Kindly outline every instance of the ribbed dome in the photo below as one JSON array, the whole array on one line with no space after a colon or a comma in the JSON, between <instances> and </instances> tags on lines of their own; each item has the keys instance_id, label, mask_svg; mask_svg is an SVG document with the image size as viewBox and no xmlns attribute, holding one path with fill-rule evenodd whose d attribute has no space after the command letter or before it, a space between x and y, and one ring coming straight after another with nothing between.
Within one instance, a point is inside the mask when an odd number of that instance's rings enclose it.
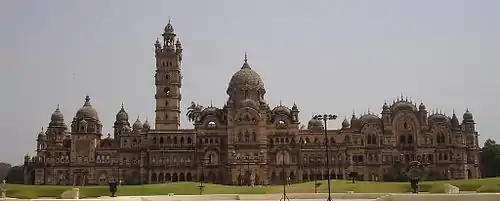
<instances>
[{"instance_id":1,"label":"ribbed dome","mask_svg":"<svg viewBox=\"0 0 500 201\"><path fill-rule=\"evenodd\" d=\"M463 120L472 120L473 119L473 115L472 114L469 110L468 108L465 113L463 115Z\"/></svg>"},{"instance_id":2,"label":"ribbed dome","mask_svg":"<svg viewBox=\"0 0 500 201\"><path fill-rule=\"evenodd\" d=\"M240 92L248 90L257 90L263 92L261 93L265 93L265 89L264 84L259 74L253 70L251 68L246 59L241 69L234 74L231 79L227 89L227 94L231 96L231 92Z\"/></svg>"},{"instance_id":3,"label":"ribbed dome","mask_svg":"<svg viewBox=\"0 0 500 201\"><path fill-rule=\"evenodd\" d=\"M128 114L125 110L123 106L123 103L122 106L120 110L116 115L116 121L128 121L129 117Z\"/></svg>"},{"instance_id":4,"label":"ribbed dome","mask_svg":"<svg viewBox=\"0 0 500 201\"><path fill-rule=\"evenodd\" d=\"M436 114L433 114L428 117L428 121L435 122L447 122L451 120L449 117L443 114L438 113L434 113Z\"/></svg>"},{"instance_id":5,"label":"ribbed dome","mask_svg":"<svg viewBox=\"0 0 500 201\"><path fill-rule=\"evenodd\" d=\"M58 105L56 110L52 113L51 117L51 121L64 121L64 117L62 113L59 108L59 105Z\"/></svg>"},{"instance_id":6,"label":"ribbed dome","mask_svg":"<svg viewBox=\"0 0 500 201\"><path fill-rule=\"evenodd\" d=\"M83 119L88 119L99 120L98 114L97 112L92 106L90 102L90 97L88 96L86 96L85 102L81 109L78 110L75 116L78 122L79 121Z\"/></svg>"},{"instance_id":7,"label":"ribbed dome","mask_svg":"<svg viewBox=\"0 0 500 201\"><path fill-rule=\"evenodd\" d=\"M206 108L202 111L202 114L206 115L211 114L215 114L217 113L219 109L216 107L211 106Z\"/></svg>"},{"instance_id":8,"label":"ribbed dome","mask_svg":"<svg viewBox=\"0 0 500 201\"><path fill-rule=\"evenodd\" d=\"M286 114L290 114L291 112L291 111L288 107L281 105L280 105L276 107L271 111L274 113Z\"/></svg>"},{"instance_id":9,"label":"ribbed dome","mask_svg":"<svg viewBox=\"0 0 500 201\"><path fill-rule=\"evenodd\" d=\"M323 127L323 121L320 120L316 118L312 118L308 123L308 129L317 128Z\"/></svg>"},{"instance_id":10,"label":"ribbed dome","mask_svg":"<svg viewBox=\"0 0 500 201\"><path fill-rule=\"evenodd\" d=\"M403 100L401 100L392 105L392 109L395 111L407 110L412 111L416 111L417 109L413 103Z\"/></svg>"},{"instance_id":11,"label":"ribbed dome","mask_svg":"<svg viewBox=\"0 0 500 201\"><path fill-rule=\"evenodd\" d=\"M343 126L341 127L346 128L350 127L350 123L347 118L347 117L343 120L342 125Z\"/></svg>"},{"instance_id":12,"label":"ribbed dome","mask_svg":"<svg viewBox=\"0 0 500 201\"><path fill-rule=\"evenodd\" d=\"M380 123L380 118L374 114L370 113L368 114L364 114L366 115L361 116L359 120L363 123Z\"/></svg>"},{"instance_id":13,"label":"ribbed dome","mask_svg":"<svg viewBox=\"0 0 500 201\"><path fill-rule=\"evenodd\" d=\"M42 131L40 131L38 135L38 139L45 139L46 138L46 134L43 132L43 128Z\"/></svg>"},{"instance_id":14,"label":"ribbed dome","mask_svg":"<svg viewBox=\"0 0 500 201\"><path fill-rule=\"evenodd\" d=\"M170 19L168 23L165 27L164 30L165 33L174 33L174 29L170 21Z\"/></svg>"},{"instance_id":15,"label":"ribbed dome","mask_svg":"<svg viewBox=\"0 0 500 201\"><path fill-rule=\"evenodd\" d=\"M145 129L148 129L148 131L151 127L151 125L150 125L148 120L146 119L143 125L144 130Z\"/></svg>"},{"instance_id":16,"label":"ribbed dome","mask_svg":"<svg viewBox=\"0 0 500 201\"><path fill-rule=\"evenodd\" d=\"M143 125L138 116L137 119L133 125L133 127L132 125L133 130L137 130L143 128Z\"/></svg>"}]
</instances>

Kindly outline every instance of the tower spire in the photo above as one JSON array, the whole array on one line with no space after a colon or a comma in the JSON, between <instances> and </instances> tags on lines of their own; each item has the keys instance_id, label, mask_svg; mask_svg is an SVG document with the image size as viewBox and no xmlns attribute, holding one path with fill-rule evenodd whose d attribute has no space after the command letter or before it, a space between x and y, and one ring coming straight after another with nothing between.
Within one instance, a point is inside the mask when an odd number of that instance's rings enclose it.
<instances>
[{"instance_id":1,"label":"tower spire","mask_svg":"<svg viewBox=\"0 0 500 201\"><path fill-rule=\"evenodd\" d=\"M245 52L244 55L244 63L247 63L248 59L247 56L247 52Z\"/></svg>"}]
</instances>

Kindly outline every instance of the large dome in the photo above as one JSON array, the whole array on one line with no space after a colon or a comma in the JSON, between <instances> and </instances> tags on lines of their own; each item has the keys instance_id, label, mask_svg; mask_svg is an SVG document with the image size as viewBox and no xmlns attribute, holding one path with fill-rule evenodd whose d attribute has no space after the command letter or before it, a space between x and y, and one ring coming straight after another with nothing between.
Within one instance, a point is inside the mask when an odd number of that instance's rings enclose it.
<instances>
[{"instance_id":1,"label":"large dome","mask_svg":"<svg viewBox=\"0 0 500 201\"><path fill-rule=\"evenodd\" d=\"M263 93L265 93L265 89L264 84L259 74L253 70L252 70L250 66L247 62L246 58L245 61L243 65L240 70L235 73L232 77L228 86L227 93L229 95L230 95L234 92L239 92L248 90L252 90L259 91Z\"/></svg>"},{"instance_id":2,"label":"large dome","mask_svg":"<svg viewBox=\"0 0 500 201\"><path fill-rule=\"evenodd\" d=\"M83 119L92 119L97 121L99 120L97 111L94 109L90 103L90 97L88 96L86 96L85 102L81 109L78 110L75 116L75 118L79 121Z\"/></svg>"}]
</instances>

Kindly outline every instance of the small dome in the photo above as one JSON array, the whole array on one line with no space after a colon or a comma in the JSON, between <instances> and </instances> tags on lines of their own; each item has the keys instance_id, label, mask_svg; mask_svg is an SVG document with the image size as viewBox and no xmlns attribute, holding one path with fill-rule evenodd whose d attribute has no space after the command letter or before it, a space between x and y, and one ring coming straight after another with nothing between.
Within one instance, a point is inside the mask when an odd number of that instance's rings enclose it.
<instances>
[{"instance_id":1,"label":"small dome","mask_svg":"<svg viewBox=\"0 0 500 201\"><path fill-rule=\"evenodd\" d=\"M308 123L308 129L315 128L319 128L321 127L322 129L323 125L323 121L320 120L316 118L312 118Z\"/></svg>"},{"instance_id":2,"label":"small dome","mask_svg":"<svg viewBox=\"0 0 500 201\"><path fill-rule=\"evenodd\" d=\"M342 125L343 126L341 127L346 128L350 127L350 123L347 118L347 117L343 120Z\"/></svg>"},{"instance_id":3,"label":"small dome","mask_svg":"<svg viewBox=\"0 0 500 201\"><path fill-rule=\"evenodd\" d=\"M296 104L294 102L294 105L292 107L292 111L298 111L298 108Z\"/></svg>"},{"instance_id":4,"label":"small dome","mask_svg":"<svg viewBox=\"0 0 500 201\"><path fill-rule=\"evenodd\" d=\"M291 112L291 111L288 107L281 105L280 105L276 107L272 110L273 113L286 114L290 114Z\"/></svg>"},{"instance_id":5,"label":"small dome","mask_svg":"<svg viewBox=\"0 0 500 201\"><path fill-rule=\"evenodd\" d=\"M241 101L240 100L240 104L239 102L241 108L248 107L258 110L259 108L259 104L255 101L251 99L245 99Z\"/></svg>"},{"instance_id":6,"label":"small dome","mask_svg":"<svg viewBox=\"0 0 500 201\"><path fill-rule=\"evenodd\" d=\"M38 139L45 139L46 138L46 134L42 131L44 130L40 131L38 135Z\"/></svg>"},{"instance_id":7,"label":"small dome","mask_svg":"<svg viewBox=\"0 0 500 201\"><path fill-rule=\"evenodd\" d=\"M473 119L473 115L472 114L469 110L468 108L465 113L463 115L463 120L472 120Z\"/></svg>"},{"instance_id":8,"label":"small dome","mask_svg":"<svg viewBox=\"0 0 500 201\"><path fill-rule=\"evenodd\" d=\"M363 123L380 123L381 119L377 116L371 113L367 114L366 114L360 117L360 121Z\"/></svg>"},{"instance_id":9,"label":"small dome","mask_svg":"<svg viewBox=\"0 0 500 201\"><path fill-rule=\"evenodd\" d=\"M59 108L59 104L56 109L52 114L51 117L51 121L64 121L64 117L62 113Z\"/></svg>"},{"instance_id":10,"label":"small dome","mask_svg":"<svg viewBox=\"0 0 500 201\"><path fill-rule=\"evenodd\" d=\"M151 127L151 125L150 125L148 120L146 119L143 125L143 128L149 130Z\"/></svg>"},{"instance_id":11,"label":"small dome","mask_svg":"<svg viewBox=\"0 0 500 201\"><path fill-rule=\"evenodd\" d=\"M116 115L116 121L128 121L128 117L129 118L128 114L125 110L123 106L123 103L122 106L118 113Z\"/></svg>"},{"instance_id":12,"label":"small dome","mask_svg":"<svg viewBox=\"0 0 500 201\"><path fill-rule=\"evenodd\" d=\"M214 114L218 112L219 109L216 107L211 106L206 108L202 111L202 114L206 115L210 114Z\"/></svg>"},{"instance_id":13,"label":"small dome","mask_svg":"<svg viewBox=\"0 0 500 201\"><path fill-rule=\"evenodd\" d=\"M423 103L422 101L419 106L419 110L425 110L426 108L424 104Z\"/></svg>"},{"instance_id":14,"label":"small dome","mask_svg":"<svg viewBox=\"0 0 500 201\"><path fill-rule=\"evenodd\" d=\"M265 87L260 75L258 73L251 69L250 65L248 64L246 58L245 61L241 69L234 74L231 79L227 89L227 94L230 95L234 92L238 92L250 90L257 90L261 92L261 93L265 93Z\"/></svg>"},{"instance_id":15,"label":"small dome","mask_svg":"<svg viewBox=\"0 0 500 201\"><path fill-rule=\"evenodd\" d=\"M170 19L167 25L166 25L164 29L164 33L174 33L174 29L170 21Z\"/></svg>"},{"instance_id":16,"label":"small dome","mask_svg":"<svg viewBox=\"0 0 500 201\"><path fill-rule=\"evenodd\" d=\"M90 97L88 96L86 96L85 100L86 100L84 104L81 109L78 110L75 116L77 120L77 121L83 119L92 119L98 121L99 119L97 111L94 109L90 103Z\"/></svg>"},{"instance_id":17,"label":"small dome","mask_svg":"<svg viewBox=\"0 0 500 201\"><path fill-rule=\"evenodd\" d=\"M384 109L382 110L389 110L390 107L389 106L387 103L388 102L385 102L382 108Z\"/></svg>"},{"instance_id":18,"label":"small dome","mask_svg":"<svg viewBox=\"0 0 500 201\"><path fill-rule=\"evenodd\" d=\"M134 124L133 125L133 130L138 130L144 127L143 126L143 125L139 118L138 116Z\"/></svg>"}]
</instances>

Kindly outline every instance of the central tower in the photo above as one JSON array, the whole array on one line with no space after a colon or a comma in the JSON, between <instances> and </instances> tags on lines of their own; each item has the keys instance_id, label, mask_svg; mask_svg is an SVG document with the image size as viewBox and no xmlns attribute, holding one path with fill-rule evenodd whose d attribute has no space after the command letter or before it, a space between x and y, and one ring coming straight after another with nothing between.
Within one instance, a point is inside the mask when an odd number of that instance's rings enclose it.
<instances>
[{"instance_id":1,"label":"central tower","mask_svg":"<svg viewBox=\"0 0 500 201\"><path fill-rule=\"evenodd\" d=\"M157 39L155 46L156 69L155 78L155 84L156 88L155 97L156 102L155 115L155 129L160 130L178 130L180 126L180 117L181 85L182 77L181 73L182 51L182 46L174 31L173 27L169 20L168 24L165 26L163 35L163 44Z\"/></svg>"}]
</instances>

